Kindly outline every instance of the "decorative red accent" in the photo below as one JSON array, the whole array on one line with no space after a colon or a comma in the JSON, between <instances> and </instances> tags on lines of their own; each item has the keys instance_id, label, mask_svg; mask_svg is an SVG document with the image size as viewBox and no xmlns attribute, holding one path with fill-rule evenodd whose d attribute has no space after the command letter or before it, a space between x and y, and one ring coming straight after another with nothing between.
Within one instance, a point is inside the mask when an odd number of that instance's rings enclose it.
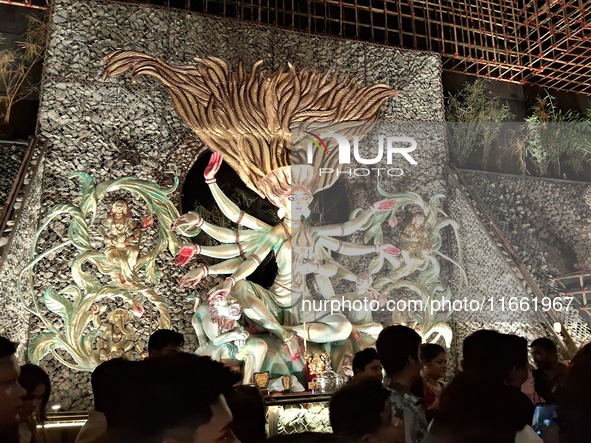
<instances>
[{"instance_id":1,"label":"decorative red accent","mask_svg":"<svg viewBox=\"0 0 591 443\"><path fill-rule=\"evenodd\" d=\"M181 265L185 265L192 258L194 254L199 252L199 247L195 248L195 245L184 245L181 249L175 260L174 264L178 266Z\"/></svg>"},{"instance_id":2,"label":"decorative red accent","mask_svg":"<svg viewBox=\"0 0 591 443\"><path fill-rule=\"evenodd\" d=\"M143 315L145 311L144 308L141 303L137 302L138 301L133 301L132 304L132 311L134 316L138 318L141 318Z\"/></svg>"},{"instance_id":3,"label":"decorative red accent","mask_svg":"<svg viewBox=\"0 0 591 443\"><path fill-rule=\"evenodd\" d=\"M141 220L142 225L142 229L146 229L152 226L153 224L153 217L151 216L149 216Z\"/></svg>"},{"instance_id":4,"label":"decorative red accent","mask_svg":"<svg viewBox=\"0 0 591 443\"><path fill-rule=\"evenodd\" d=\"M262 332L258 330L254 324L250 323L248 327L248 330L250 334L255 334L253 335L259 334Z\"/></svg>"}]
</instances>

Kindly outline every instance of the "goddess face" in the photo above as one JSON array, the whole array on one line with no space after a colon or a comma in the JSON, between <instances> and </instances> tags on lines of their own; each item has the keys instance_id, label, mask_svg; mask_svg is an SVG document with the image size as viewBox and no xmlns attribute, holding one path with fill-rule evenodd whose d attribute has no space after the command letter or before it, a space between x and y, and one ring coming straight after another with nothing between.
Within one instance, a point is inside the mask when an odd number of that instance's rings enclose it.
<instances>
[{"instance_id":1,"label":"goddess face","mask_svg":"<svg viewBox=\"0 0 591 443\"><path fill-rule=\"evenodd\" d=\"M312 203L313 197L307 189L302 187L293 187L290 193L287 194L280 199L281 206L284 210L287 217L298 221L302 216L305 218L309 217L310 213L309 205Z\"/></svg>"},{"instance_id":2,"label":"goddess face","mask_svg":"<svg viewBox=\"0 0 591 443\"><path fill-rule=\"evenodd\" d=\"M111 210L111 214L112 214L116 216L120 216L122 215L127 216L128 214L128 208L127 203L123 200L116 200L112 205Z\"/></svg>"},{"instance_id":3,"label":"goddess face","mask_svg":"<svg viewBox=\"0 0 591 443\"><path fill-rule=\"evenodd\" d=\"M423 226L425 223L425 217L424 215L419 213L413 217L414 223L412 223L419 226Z\"/></svg>"}]
</instances>

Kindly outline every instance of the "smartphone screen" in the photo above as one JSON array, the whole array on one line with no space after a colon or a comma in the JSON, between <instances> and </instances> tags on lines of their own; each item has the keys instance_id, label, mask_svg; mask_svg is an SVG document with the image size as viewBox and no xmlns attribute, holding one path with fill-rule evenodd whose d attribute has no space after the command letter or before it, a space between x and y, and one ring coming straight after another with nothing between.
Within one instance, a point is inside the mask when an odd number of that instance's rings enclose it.
<instances>
[{"instance_id":1,"label":"smartphone screen","mask_svg":"<svg viewBox=\"0 0 591 443\"><path fill-rule=\"evenodd\" d=\"M543 431L551 425L554 421L556 417L556 405L543 403L538 403L535 408L533 421L532 426L538 435L541 435Z\"/></svg>"}]
</instances>

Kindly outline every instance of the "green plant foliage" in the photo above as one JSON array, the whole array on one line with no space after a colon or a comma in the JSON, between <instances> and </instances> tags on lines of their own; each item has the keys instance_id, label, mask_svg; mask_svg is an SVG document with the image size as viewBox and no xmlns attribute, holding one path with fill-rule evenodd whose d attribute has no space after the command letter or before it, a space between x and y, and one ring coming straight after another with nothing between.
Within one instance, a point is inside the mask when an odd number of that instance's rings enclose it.
<instances>
[{"instance_id":1,"label":"green plant foliage","mask_svg":"<svg viewBox=\"0 0 591 443\"><path fill-rule=\"evenodd\" d=\"M31 75L34 69L43 60L48 31L48 18L46 13L38 17L28 15L28 24L23 41L19 41L17 48L0 51L0 89L4 92L0 97L0 115L4 124L9 124L11 111L15 103L20 101L38 91L39 85L34 83Z\"/></svg>"},{"instance_id":2,"label":"green plant foliage","mask_svg":"<svg viewBox=\"0 0 591 443\"><path fill-rule=\"evenodd\" d=\"M548 175L552 167L557 175L561 175L561 164L567 164L577 172L582 171L585 163L591 161L591 122L589 109L585 115L572 110L564 111L560 110L557 106L555 97L547 92L545 96L539 97L531 110L531 115L526 118L525 141L525 155L533 164L538 175Z\"/></svg>"},{"instance_id":3,"label":"green plant foliage","mask_svg":"<svg viewBox=\"0 0 591 443\"><path fill-rule=\"evenodd\" d=\"M502 126L496 123L513 120L514 116L507 105L503 104L499 99L491 96L489 90L490 82L482 79L477 79L449 98L446 113L447 121L453 123L450 128L449 142L451 159L460 166L464 165L474 149L481 149L482 153L481 163L484 168L487 166L491 152L495 146Z\"/></svg>"}]
</instances>

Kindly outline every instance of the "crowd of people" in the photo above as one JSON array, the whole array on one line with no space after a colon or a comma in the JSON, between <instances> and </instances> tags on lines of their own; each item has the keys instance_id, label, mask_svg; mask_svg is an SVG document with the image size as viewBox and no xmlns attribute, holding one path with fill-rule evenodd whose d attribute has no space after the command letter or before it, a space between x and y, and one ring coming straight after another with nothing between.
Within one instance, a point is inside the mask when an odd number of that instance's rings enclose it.
<instances>
[{"instance_id":1,"label":"crowd of people","mask_svg":"<svg viewBox=\"0 0 591 443\"><path fill-rule=\"evenodd\" d=\"M143 361L111 360L98 365L91 378L95 407L75 443L261 443L268 440L272 442L439 443L588 443L591 439L591 343L581 348L568 366L559 361L556 345L550 339L540 338L529 344L525 338L489 330L476 331L463 341L461 369L447 385L443 383L448 373L446 349L436 344L421 344L421 337L413 329L398 325L384 328L376 343L376 349L368 348L356 354L353 360L354 378L330 397L329 412L333 434L307 433L266 437L265 432L265 403L257 388L239 385L240 375L224 365L209 358L182 352L183 335L169 330L158 330L151 336L148 345L149 357ZM0 443L44 443L43 425L51 388L49 377L40 367L30 364L19 367L15 355L17 345L0 336ZM552 417L535 424L535 403L544 403L543 410L552 412ZM529 351L536 368L529 365Z\"/></svg>"}]
</instances>

